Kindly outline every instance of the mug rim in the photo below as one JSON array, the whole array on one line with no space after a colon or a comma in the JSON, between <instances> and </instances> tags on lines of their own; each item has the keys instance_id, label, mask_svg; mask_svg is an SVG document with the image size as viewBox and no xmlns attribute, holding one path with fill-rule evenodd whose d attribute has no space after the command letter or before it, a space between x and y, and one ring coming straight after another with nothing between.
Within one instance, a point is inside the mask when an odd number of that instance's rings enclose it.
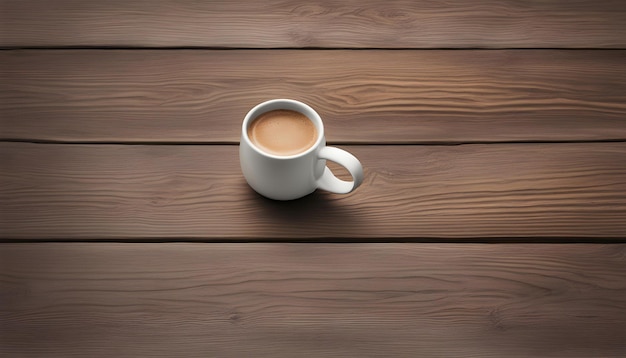
<instances>
[{"instance_id":1,"label":"mug rim","mask_svg":"<svg viewBox=\"0 0 626 358\"><path fill-rule=\"evenodd\" d=\"M250 147L258 153L262 155L270 158L282 160L293 159L305 156L319 148L324 138L324 127L320 116L313 108L306 104L297 100L282 98L278 99L273 99L262 102L258 104L248 111L242 124L242 137ZM296 154L284 156L272 154L262 150L255 145L250 139L248 135L248 127L251 122L263 113L280 109L294 110L304 115L312 121L318 131L318 135L314 144L306 150ZM283 103L287 103L291 105L290 108L278 107L262 110L265 107ZM311 112L314 118L310 118L311 116L301 110L301 108Z\"/></svg>"}]
</instances>

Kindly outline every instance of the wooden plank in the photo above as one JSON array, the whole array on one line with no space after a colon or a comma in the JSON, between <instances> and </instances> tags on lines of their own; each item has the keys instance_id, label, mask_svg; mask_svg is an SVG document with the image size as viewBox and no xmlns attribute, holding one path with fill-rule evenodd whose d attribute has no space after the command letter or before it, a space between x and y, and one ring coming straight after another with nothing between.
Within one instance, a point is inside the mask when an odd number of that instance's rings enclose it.
<instances>
[{"instance_id":1,"label":"wooden plank","mask_svg":"<svg viewBox=\"0 0 626 358\"><path fill-rule=\"evenodd\" d=\"M228 240L250 239L391 238L555 238L590 237L624 239L626 228L626 143L461 145L455 146L344 146L362 160L366 172L364 185L349 196L318 193L294 202L277 202L262 198L249 188L240 172L237 146L70 145L2 143L0 162L0 237L26 240L111 238L120 239L180 238Z\"/></svg>"},{"instance_id":2,"label":"wooden plank","mask_svg":"<svg viewBox=\"0 0 626 358\"><path fill-rule=\"evenodd\" d=\"M572 47L624 48L626 44L626 4L619 0L600 0L592 2L580 0L515 1L511 0L462 0L453 2L395 0L327 1L293 1L269 0L260 5L255 1L171 1L167 0L135 1L58 0L53 2L45 0L1 0L2 22L0 46L100 46L163 47L202 46L267 48L272 47L407 48L509 47L536 48Z\"/></svg>"},{"instance_id":3,"label":"wooden plank","mask_svg":"<svg viewBox=\"0 0 626 358\"><path fill-rule=\"evenodd\" d=\"M620 357L626 355L626 245L526 245L352 244L348 245L316 244L74 244L0 244L0 354L23 357L125 356L175 357L325 357Z\"/></svg>"},{"instance_id":4,"label":"wooden plank","mask_svg":"<svg viewBox=\"0 0 626 358\"><path fill-rule=\"evenodd\" d=\"M309 103L325 118L328 141L347 143L412 143L601 140L626 140L626 51L319 51L259 50L236 51L113 51L68 50L62 51L0 51L0 138L54 141L103 142L238 142L241 122L246 112L256 104L271 98L294 98Z\"/></svg>"}]
</instances>

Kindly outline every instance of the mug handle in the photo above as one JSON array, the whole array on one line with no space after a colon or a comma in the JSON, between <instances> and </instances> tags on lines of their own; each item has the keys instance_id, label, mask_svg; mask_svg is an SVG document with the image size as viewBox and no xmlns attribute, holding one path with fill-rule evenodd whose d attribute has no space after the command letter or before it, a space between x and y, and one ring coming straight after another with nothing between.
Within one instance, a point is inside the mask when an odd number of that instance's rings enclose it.
<instances>
[{"instance_id":1,"label":"mug handle","mask_svg":"<svg viewBox=\"0 0 626 358\"><path fill-rule=\"evenodd\" d=\"M348 152L338 148L325 146L319 151L318 156L321 159L325 159L330 160L339 164L348 170L354 181L345 181L338 178L332 173L330 169L326 166L322 175L317 182L318 188L340 194L346 194L351 192L357 188L363 181L364 177L363 169L361 164L357 158Z\"/></svg>"}]
</instances>

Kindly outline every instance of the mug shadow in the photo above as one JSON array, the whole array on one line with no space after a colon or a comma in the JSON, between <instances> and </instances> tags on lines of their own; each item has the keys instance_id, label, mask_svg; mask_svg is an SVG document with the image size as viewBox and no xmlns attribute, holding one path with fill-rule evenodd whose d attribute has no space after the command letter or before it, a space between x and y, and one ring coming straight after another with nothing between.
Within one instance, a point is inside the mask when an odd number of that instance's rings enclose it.
<instances>
[{"instance_id":1,"label":"mug shadow","mask_svg":"<svg viewBox=\"0 0 626 358\"><path fill-rule=\"evenodd\" d=\"M277 238L305 239L322 238L330 239L335 238L349 237L350 233L362 226L362 220L360 220L359 209L353 205L344 205L339 195L318 190L304 197L288 201L280 201L269 199L257 193L245 183L243 184L247 187L248 199L258 209L257 214L263 222L259 229L259 233Z\"/></svg>"}]
</instances>

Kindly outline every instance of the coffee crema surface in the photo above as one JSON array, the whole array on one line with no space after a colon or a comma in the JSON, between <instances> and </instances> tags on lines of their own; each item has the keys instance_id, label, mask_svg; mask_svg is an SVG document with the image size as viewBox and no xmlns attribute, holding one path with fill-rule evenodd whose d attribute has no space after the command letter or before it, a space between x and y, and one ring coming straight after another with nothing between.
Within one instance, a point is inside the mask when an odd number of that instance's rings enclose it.
<instances>
[{"instance_id":1,"label":"coffee crema surface","mask_svg":"<svg viewBox=\"0 0 626 358\"><path fill-rule=\"evenodd\" d=\"M318 136L317 130L314 124L308 117L301 113L296 111L283 109L278 109L263 113L254 119L248 127L247 132L249 138L253 144L263 151L278 156L289 156L304 152L314 145Z\"/></svg>"}]
</instances>

